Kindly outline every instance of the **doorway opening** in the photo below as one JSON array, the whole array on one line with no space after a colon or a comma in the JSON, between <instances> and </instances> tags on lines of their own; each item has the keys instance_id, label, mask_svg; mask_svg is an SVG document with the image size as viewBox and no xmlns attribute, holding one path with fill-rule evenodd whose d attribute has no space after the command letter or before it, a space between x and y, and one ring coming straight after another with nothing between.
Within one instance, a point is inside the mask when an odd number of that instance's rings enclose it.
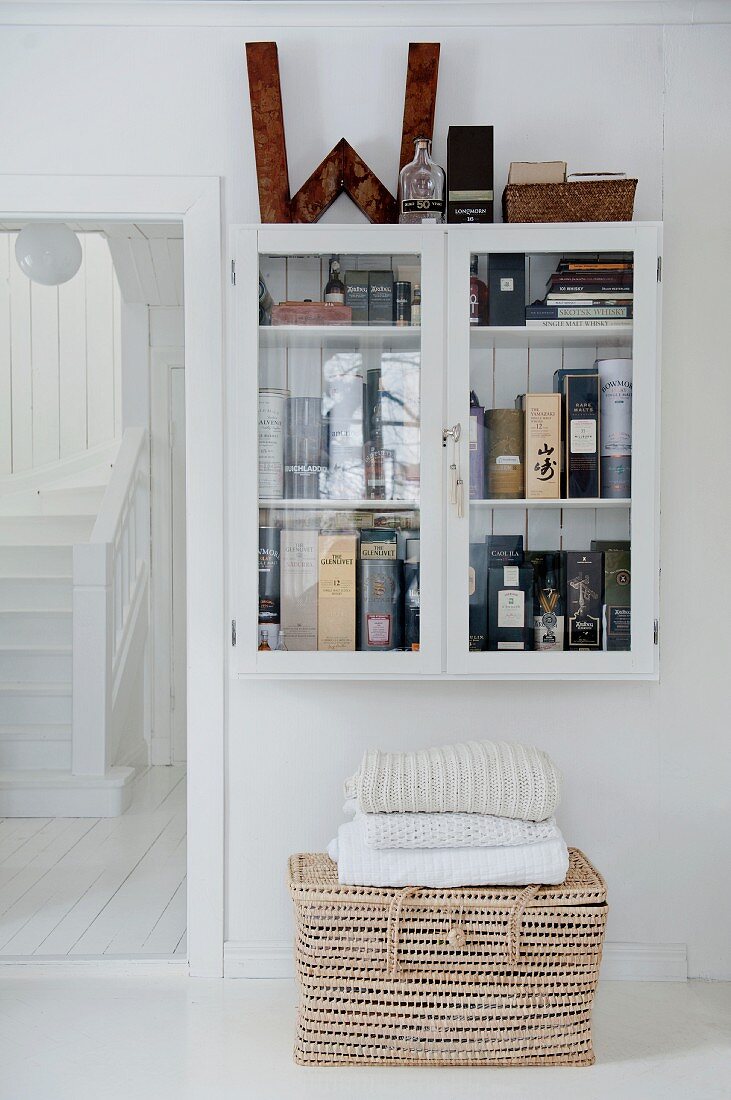
<instances>
[{"instance_id":1,"label":"doorway opening","mask_svg":"<svg viewBox=\"0 0 731 1100\"><path fill-rule=\"evenodd\" d=\"M16 262L16 240L28 219L0 223L0 958L187 957L187 944L185 339L183 309L183 222L64 220L82 245L79 272L61 285L46 286L30 280Z\"/></svg>"}]
</instances>

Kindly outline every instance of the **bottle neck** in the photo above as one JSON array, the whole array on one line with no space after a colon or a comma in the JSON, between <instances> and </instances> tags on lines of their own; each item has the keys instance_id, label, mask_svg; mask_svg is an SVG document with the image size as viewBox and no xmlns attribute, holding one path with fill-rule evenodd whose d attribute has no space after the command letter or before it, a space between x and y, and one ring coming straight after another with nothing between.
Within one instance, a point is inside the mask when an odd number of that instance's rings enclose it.
<instances>
[{"instance_id":1,"label":"bottle neck","mask_svg":"<svg viewBox=\"0 0 731 1100\"><path fill-rule=\"evenodd\" d=\"M418 163L429 163L431 159L431 142L426 139L417 139L415 143L415 153L414 160Z\"/></svg>"}]
</instances>

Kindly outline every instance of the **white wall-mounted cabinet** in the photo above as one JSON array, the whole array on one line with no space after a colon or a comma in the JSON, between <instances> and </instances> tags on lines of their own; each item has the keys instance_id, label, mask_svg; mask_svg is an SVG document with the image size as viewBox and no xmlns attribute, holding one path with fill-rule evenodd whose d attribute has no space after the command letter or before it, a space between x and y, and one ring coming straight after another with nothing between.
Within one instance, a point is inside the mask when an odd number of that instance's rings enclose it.
<instances>
[{"instance_id":1,"label":"white wall-mounted cabinet","mask_svg":"<svg viewBox=\"0 0 731 1100\"><path fill-rule=\"evenodd\" d=\"M579 224L416 227L328 226L237 227L232 231L233 295L229 396L230 462L229 473L231 654L233 675L277 676L632 679L657 677L658 536L659 279L662 232L657 224ZM483 409L512 409L521 393L551 393L555 371L591 368L603 358L632 359L631 489L626 497L601 495L569 498L563 478L556 499L493 498L486 483L470 487L471 391ZM624 649L569 650L476 649L470 622L471 554L491 536L521 536L526 559L537 551L591 552L593 541L631 543L631 634ZM551 275L566 258L610 256L633 267L631 320L542 326L492 324L493 305L477 324L470 323L470 268L486 283L505 254L524 255L525 303L544 298ZM421 286L421 323L354 320L345 324L269 324L268 302L322 301L332 256L356 282L385 271L396 281ZM361 565L361 556L381 540L400 565ZM392 584L400 611L393 621L382 614ZM418 645L414 644L414 563L418 560ZM260 279L266 289L260 325ZM460 425L459 440L442 431Z\"/></svg>"}]
</instances>

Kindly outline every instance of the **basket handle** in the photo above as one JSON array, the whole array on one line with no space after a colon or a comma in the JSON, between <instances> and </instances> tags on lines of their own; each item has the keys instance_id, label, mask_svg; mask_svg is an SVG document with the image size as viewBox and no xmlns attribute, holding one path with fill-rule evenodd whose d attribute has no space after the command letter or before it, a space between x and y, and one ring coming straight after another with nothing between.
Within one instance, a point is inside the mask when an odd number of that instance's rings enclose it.
<instances>
[{"instance_id":1,"label":"basket handle","mask_svg":"<svg viewBox=\"0 0 731 1100\"><path fill-rule=\"evenodd\" d=\"M393 896L389 905L387 920L387 948L386 969L390 977L398 977L400 970L399 960L400 928L400 919L404 902L422 892L422 887L409 886L401 889ZM514 964L519 960L521 952L522 923L525 911L541 888L541 884L532 884L525 887L517 897L510 908L508 923L508 935L507 958L509 963Z\"/></svg>"}]
</instances>

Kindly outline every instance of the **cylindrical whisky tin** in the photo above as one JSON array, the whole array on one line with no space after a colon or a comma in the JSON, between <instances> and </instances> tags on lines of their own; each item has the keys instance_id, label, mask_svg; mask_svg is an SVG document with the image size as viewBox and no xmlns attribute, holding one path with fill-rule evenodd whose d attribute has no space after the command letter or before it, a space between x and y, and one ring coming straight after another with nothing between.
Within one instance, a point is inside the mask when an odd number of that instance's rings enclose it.
<instances>
[{"instance_id":1,"label":"cylindrical whisky tin","mask_svg":"<svg viewBox=\"0 0 731 1100\"><path fill-rule=\"evenodd\" d=\"M320 495L320 486L327 474L326 426L323 421L321 399L316 397L287 397L285 405L284 474L284 495L286 499L317 499Z\"/></svg>"},{"instance_id":2,"label":"cylindrical whisky tin","mask_svg":"<svg viewBox=\"0 0 731 1100\"><path fill-rule=\"evenodd\" d=\"M514 499L523 498L525 491L524 442L524 414L522 410L506 409L486 409L484 418L485 428L485 496L490 499Z\"/></svg>"},{"instance_id":3,"label":"cylindrical whisky tin","mask_svg":"<svg viewBox=\"0 0 731 1100\"><path fill-rule=\"evenodd\" d=\"M403 649L404 573L403 561L399 559L361 559L358 563L357 628L358 649L362 651L376 651Z\"/></svg>"},{"instance_id":4,"label":"cylindrical whisky tin","mask_svg":"<svg viewBox=\"0 0 731 1100\"><path fill-rule=\"evenodd\" d=\"M289 395L289 391L273 389L260 389L258 399L258 490L260 499L281 499L284 491L284 410L285 400Z\"/></svg>"},{"instance_id":5,"label":"cylindrical whisky tin","mask_svg":"<svg viewBox=\"0 0 731 1100\"><path fill-rule=\"evenodd\" d=\"M411 325L411 281L395 281L393 285L394 303L394 321L396 325L403 326Z\"/></svg>"},{"instance_id":6,"label":"cylindrical whisky tin","mask_svg":"<svg viewBox=\"0 0 731 1100\"><path fill-rule=\"evenodd\" d=\"M605 498L629 498L631 493L632 433L632 359L627 358L600 359L595 362L595 368L599 374L601 395L600 400L600 428L601 496Z\"/></svg>"}]
</instances>

